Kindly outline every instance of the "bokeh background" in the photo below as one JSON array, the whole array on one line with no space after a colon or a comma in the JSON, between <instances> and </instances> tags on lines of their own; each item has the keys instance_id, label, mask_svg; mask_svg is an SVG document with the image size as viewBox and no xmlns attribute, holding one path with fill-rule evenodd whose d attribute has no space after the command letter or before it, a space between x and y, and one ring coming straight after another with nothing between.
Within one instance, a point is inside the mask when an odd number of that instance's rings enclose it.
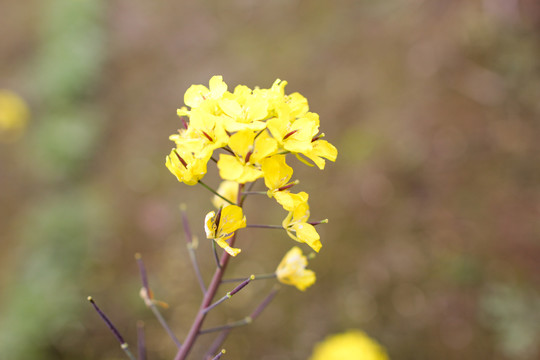
<instances>
[{"instance_id":1,"label":"bokeh background","mask_svg":"<svg viewBox=\"0 0 540 360\"><path fill-rule=\"evenodd\" d=\"M540 355L540 140L540 4L535 0L441 0L323 1L275 0L271 1L3 0L0 5L0 88L20 94L32 111L23 136L0 143L0 355L1 359L123 359L119 346L85 299L91 294L134 346L136 342L135 321L145 320L150 359L171 359L176 350L138 296L140 282L133 254L142 252L156 297L172 305L164 313L181 339L186 335L201 297L186 252L178 206L186 202L193 230L203 239L202 220L212 204L205 188L182 185L165 169L164 158L172 146L167 137L181 126L175 110L182 105L184 91L192 84L206 84L211 76L220 73L228 84L269 87L277 77L289 81L287 92L301 92L321 118L321 129L339 149L338 161L322 171L297 164L298 188L311 194L312 219L330 218L330 224L319 227L324 247L309 266L319 275L317 284L304 293L286 287L254 325L233 332L226 344L229 359L307 359L314 345L327 335L353 328L365 330L386 348L392 359L537 359ZM242 256L231 265L230 275L271 272L292 243L283 233L253 229L241 233ZM254 283L209 318L208 327L239 319L251 312L273 287L273 283ZM269 199L250 199L246 206L253 222L279 224L284 215ZM209 244L202 240L199 255L204 275L210 277L213 267ZM199 358L212 336L202 339L192 357ZM207 182L217 186L216 171L209 171Z\"/></svg>"}]
</instances>

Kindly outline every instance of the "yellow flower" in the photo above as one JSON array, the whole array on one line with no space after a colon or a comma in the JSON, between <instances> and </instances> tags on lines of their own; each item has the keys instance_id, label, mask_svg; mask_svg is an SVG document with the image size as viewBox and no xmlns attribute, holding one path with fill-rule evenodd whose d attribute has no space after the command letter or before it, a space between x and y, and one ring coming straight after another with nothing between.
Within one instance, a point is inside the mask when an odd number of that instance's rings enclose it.
<instances>
[{"instance_id":1,"label":"yellow flower","mask_svg":"<svg viewBox=\"0 0 540 360\"><path fill-rule=\"evenodd\" d=\"M307 222L310 215L309 206L307 202L307 193L300 193L305 199L305 201L298 200L297 202L293 203L294 207L283 221L282 225L286 230L288 235L293 239L299 242L308 244L312 249L318 252L322 246L319 235L315 229L315 227Z\"/></svg>"},{"instance_id":2,"label":"yellow flower","mask_svg":"<svg viewBox=\"0 0 540 360\"><path fill-rule=\"evenodd\" d=\"M228 144L229 136L225 130L223 123L220 117L214 115L206 111L202 108L196 108L190 112L190 120L188 128L185 134L185 139L198 139L201 144L201 148L208 148L213 150L224 146Z\"/></svg>"},{"instance_id":3,"label":"yellow flower","mask_svg":"<svg viewBox=\"0 0 540 360\"><path fill-rule=\"evenodd\" d=\"M217 193L229 200L233 203L237 203L238 196L239 184L235 182L226 180L222 181L217 190ZM229 205L229 203L218 196L214 196L212 203L216 208L220 208L224 206Z\"/></svg>"},{"instance_id":4,"label":"yellow flower","mask_svg":"<svg viewBox=\"0 0 540 360\"><path fill-rule=\"evenodd\" d=\"M245 86L241 85L236 87L234 93L226 98L219 99L219 105L224 114L225 127L227 131L232 132L249 129L255 131L259 131L265 128L266 124L263 120L268 116L268 102L264 97L253 95L251 89Z\"/></svg>"},{"instance_id":5,"label":"yellow flower","mask_svg":"<svg viewBox=\"0 0 540 360\"><path fill-rule=\"evenodd\" d=\"M227 180L244 183L253 181L263 176L263 172L260 169L260 161L266 157L271 155L277 150L277 142L265 132L256 137L256 133L249 130L242 130L231 136L229 140L229 145L236 156L220 154L219 160L217 164L221 178Z\"/></svg>"},{"instance_id":6,"label":"yellow flower","mask_svg":"<svg viewBox=\"0 0 540 360\"><path fill-rule=\"evenodd\" d=\"M291 121L289 116L282 116L268 120L267 123L267 127L273 136L284 149L294 153L301 153L312 150L312 138L317 135L319 127L319 118L317 114L313 113L306 113L304 116L298 119Z\"/></svg>"},{"instance_id":7,"label":"yellow flower","mask_svg":"<svg viewBox=\"0 0 540 360\"><path fill-rule=\"evenodd\" d=\"M6 142L13 141L19 138L25 130L28 118L29 118L29 110L24 100L16 94L7 90L0 90L0 141L4 141Z\"/></svg>"},{"instance_id":8,"label":"yellow flower","mask_svg":"<svg viewBox=\"0 0 540 360\"><path fill-rule=\"evenodd\" d=\"M301 249L296 246L289 250L278 266L276 273L277 278L280 282L288 285L292 285L303 291L314 283L316 279L315 273L311 270L306 270L307 264L307 258L302 253Z\"/></svg>"},{"instance_id":9,"label":"yellow flower","mask_svg":"<svg viewBox=\"0 0 540 360\"><path fill-rule=\"evenodd\" d=\"M261 168L263 172L265 183L268 189L267 194L271 198L278 192L283 188L295 184L294 182L289 184L287 183L291 178L293 173L293 169L286 164L285 157L284 155L275 155L264 159L261 163Z\"/></svg>"},{"instance_id":10,"label":"yellow flower","mask_svg":"<svg viewBox=\"0 0 540 360\"><path fill-rule=\"evenodd\" d=\"M204 101L209 99L214 100L220 99L227 90L227 86L223 79L221 75L216 75L211 78L209 82L209 89L203 85L192 85L186 92L184 96L184 101L186 105L195 108L201 105Z\"/></svg>"},{"instance_id":11,"label":"yellow flower","mask_svg":"<svg viewBox=\"0 0 540 360\"><path fill-rule=\"evenodd\" d=\"M338 334L328 337L322 342L316 345L312 355L309 360L388 360L389 358L384 349L375 341L369 337L364 332L357 330L350 330L344 333Z\"/></svg>"},{"instance_id":12,"label":"yellow flower","mask_svg":"<svg viewBox=\"0 0 540 360\"><path fill-rule=\"evenodd\" d=\"M331 144L325 140L317 140L312 143L312 149L306 151L302 153L309 158L322 170L325 166L325 162L324 158L334 162L336 160L338 152L336 148Z\"/></svg>"},{"instance_id":13,"label":"yellow flower","mask_svg":"<svg viewBox=\"0 0 540 360\"><path fill-rule=\"evenodd\" d=\"M166 158L166 167L177 177L178 181L186 183L188 185L194 185L207 173L207 163L213 153L210 151L203 151L198 155L201 157L197 157L190 151L181 147L171 150L171 153Z\"/></svg>"},{"instance_id":14,"label":"yellow flower","mask_svg":"<svg viewBox=\"0 0 540 360\"><path fill-rule=\"evenodd\" d=\"M292 211L296 208L302 203L306 203L308 199L309 195L305 192L301 192L297 194L292 193L285 191L280 192L276 192L274 195L277 201L284 209L288 211Z\"/></svg>"},{"instance_id":15,"label":"yellow flower","mask_svg":"<svg viewBox=\"0 0 540 360\"><path fill-rule=\"evenodd\" d=\"M226 240L232 237L235 231L246 226L246 220L241 207L234 205L227 205L220 209L217 214L214 210L208 213L205 218L205 230L207 238L213 240L228 253L232 256L235 256L242 251L240 249L231 247Z\"/></svg>"}]
</instances>

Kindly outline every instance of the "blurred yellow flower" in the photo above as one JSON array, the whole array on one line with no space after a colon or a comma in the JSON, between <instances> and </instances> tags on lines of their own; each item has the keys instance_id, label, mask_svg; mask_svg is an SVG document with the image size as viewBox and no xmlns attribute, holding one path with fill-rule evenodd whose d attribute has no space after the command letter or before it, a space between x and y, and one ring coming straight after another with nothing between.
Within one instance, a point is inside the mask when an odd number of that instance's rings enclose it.
<instances>
[{"instance_id":1,"label":"blurred yellow flower","mask_svg":"<svg viewBox=\"0 0 540 360\"><path fill-rule=\"evenodd\" d=\"M309 360L387 360L389 359L384 349L375 341L369 337L364 332L357 330L350 330L346 332L330 336L320 343L315 346L313 353Z\"/></svg>"},{"instance_id":2,"label":"blurred yellow flower","mask_svg":"<svg viewBox=\"0 0 540 360\"><path fill-rule=\"evenodd\" d=\"M238 196L239 184L236 182L226 180L222 181L217 190L217 193L229 200L233 203L237 203ZM216 208L220 208L224 206L229 205L229 203L216 195L213 199L212 203Z\"/></svg>"},{"instance_id":3,"label":"blurred yellow flower","mask_svg":"<svg viewBox=\"0 0 540 360\"><path fill-rule=\"evenodd\" d=\"M235 231L246 226L246 220L241 207L234 205L227 205L220 209L217 214L214 210L208 213L205 218L205 231L208 239L212 239L228 253L232 256L236 256L241 250L237 248L232 248L226 240L232 237Z\"/></svg>"},{"instance_id":4,"label":"blurred yellow flower","mask_svg":"<svg viewBox=\"0 0 540 360\"><path fill-rule=\"evenodd\" d=\"M15 141L23 134L26 127L30 112L28 106L22 98L13 92L6 90L0 90L0 141L7 142Z\"/></svg>"},{"instance_id":5,"label":"blurred yellow flower","mask_svg":"<svg viewBox=\"0 0 540 360\"><path fill-rule=\"evenodd\" d=\"M286 254L277 268L276 273L277 278L280 282L288 285L292 285L303 291L310 286L315 283L316 279L315 273L311 270L307 270L307 258L302 253L301 249L295 246L290 250Z\"/></svg>"}]
</instances>

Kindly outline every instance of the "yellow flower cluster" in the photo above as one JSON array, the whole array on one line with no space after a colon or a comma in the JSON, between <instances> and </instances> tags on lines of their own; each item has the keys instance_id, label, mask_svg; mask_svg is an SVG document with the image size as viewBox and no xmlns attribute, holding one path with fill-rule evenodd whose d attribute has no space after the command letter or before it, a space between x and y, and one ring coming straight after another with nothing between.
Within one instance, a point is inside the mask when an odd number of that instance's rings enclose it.
<instances>
[{"instance_id":1,"label":"yellow flower cluster","mask_svg":"<svg viewBox=\"0 0 540 360\"><path fill-rule=\"evenodd\" d=\"M205 223L207 237L214 240L232 256L236 256L241 250L230 247L227 241L237 229L247 225L241 208L237 206L239 184L250 183L262 178L267 188L267 195L277 201L288 213L282 224L288 235L298 242L305 243L318 252L321 247L320 237L313 225L308 222L310 215L307 192L291 193L289 189L299 181L291 181L293 170L286 162L286 154L293 154L306 164L311 165L310 161L320 169L324 169L326 160L335 161L338 150L323 138L325 134L319 134L319 117L316 113L310 112L306 98L298 93L284 94L287 82L277 79L269 89L254 88L238 85L231 93L220 75L210 78L209 87L202 85L192 85L184 95L185 106L177 110L184 127L169 138L177 144L166 158L166 167L182 182L192 186L199 183L206 173L208 161L216 161L219 174L223 181L217 191L223 198L216 197L213 202L220 211L208 213ZM220 155L213 155L218 149Z\"/></svg>"},{"instance_id":2,"label":"yellow flower cluster","mask_svg":"<svg viewBox=\"0 0 540 360\"><path fill-rule=\"evenodd\" d=\"M344 333L334 335L327 338L315 347L310 360L387 360L389 359L384 349L375 341L368 336L364 332L357 330L350 330Z\"/></svg>"}]
</instances>

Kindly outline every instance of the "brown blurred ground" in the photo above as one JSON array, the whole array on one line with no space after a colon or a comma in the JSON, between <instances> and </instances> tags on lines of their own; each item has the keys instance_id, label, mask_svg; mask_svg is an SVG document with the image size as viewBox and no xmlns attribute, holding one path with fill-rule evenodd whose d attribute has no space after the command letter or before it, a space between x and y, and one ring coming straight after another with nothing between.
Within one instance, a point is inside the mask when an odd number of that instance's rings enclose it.
<instances>
[{"instance_id":1,"label":"brown blurred ground","mask_svg":"<svg viewBox=\"0 0 540 360\"><path fill-rule=\"evenodd\" d=\"M178 209L180 201L188 204L192 226L202 239L202 220L211 205L206 190L179 184L162 164L172 145L167 138L181 125L175 114L190 83L206 83L213 74L221 74L232 89L236 84L269 87L276 78L288 80L287 92L298 91L309 99L311 110L320 114L322 132L340 150L338 161L322 172L299 165L300 187L309 193L313 219L329 218L330 224L320 228L324 248L310 266L318 273L318 284L303 294L287 287L254 325L235 331L226 344L229 359L307 359L314 344L329 334L352 328L362 328L385 346L393 359L536 359L540 353L540 170L538 164L540 125L540 7L535 1L501 0L467 1L243 1L161 2L118 0L100 3L91 26L53 21L54 29L44 33L45 18L62 12L62 1L3 1L0 12L9 15L0 25L0 87L18 92L30 102L33 114L27 136L16 144L0 144L0 270L2 329L25 337L0 337L0 353L9 354L15 342L36 348L7 358L73 359L122 358L116 342L84 301L90 293L110 312L131 343L135 343L135 320L145 319L151 358L171 358L175 348L138 299L138 276L132 254L142 251L157 297L172 305L166 313L181 339L189 328L199 302L199 293L184 247ZM272 271L291 243L285 236L251 230L242 235L246 259L230 268L237 275ZM54 87L71 67L46 61L49 41L69 35L71 29L81 37L61 49L68 56L93 44L99 54L80 80L77 76L54 96ZM243 317L264 297L272 284L256 284L209 322L216 325ZM283 214L270 201L260 200L272 208L262 212L254 201L246 205L258 222L279 223ZM63 314L60 322L41 316L43 293L52 299L46 313ZM200 251L205 274L211 274L212 260L205 242ZM58 72L34 85L44 62ZM66 123L49 129L57 113L66 117ZM78 118L83 108L85 116L75 130L68 124ZM60 243L56 234L72 234ZM54 145L72 138L61 149ZM80 154L70 158L74 146Z\"/></svg>"}]
</instances>

